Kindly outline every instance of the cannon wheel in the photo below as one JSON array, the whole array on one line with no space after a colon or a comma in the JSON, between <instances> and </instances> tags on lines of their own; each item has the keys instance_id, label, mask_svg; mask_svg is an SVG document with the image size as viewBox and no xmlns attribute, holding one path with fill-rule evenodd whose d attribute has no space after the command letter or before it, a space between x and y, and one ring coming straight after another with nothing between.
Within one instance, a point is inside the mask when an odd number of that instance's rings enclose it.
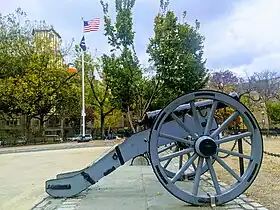
<instances>
[{"instance_id":1,"label":"cannon wheel","mask_svg":"<svg viewBox=\"0 0 280 210\"><path fill-rule=\"evenodd\" d=\"M160 113L154 123L150 133L149 146L149 153L152 167L158 179L165 188L169 192L182 201L196 205L208 205L212 204L219 205L230 201L242 194L254 181L261 167L263 147L263 142L259 127L254 117L248 109L241 103L234 98L221 92L213 91L195 91L187 94L175 100L165 107ZM192 131L174 114L174 110L179 106L183 104L190 104L192 110L197 109L195 103L202 100L212 100L211 113L208 118L207 124L201 133ZM190 133L192 138L188 140L179 136L171 136L172 140L177 139L181 142L185 142L191 146L173 154L160 157L159 152L163 148L159 142L160 138L165 135L161 131L162 126L168 118L173 118L186 133ZM248 160L248 164L246 169L242 175L238 175L226 162L219 157L218 153L230 154L232 156ZM251 144L249 156L238 152L231 151L219 148L224 144L244 138L249 138ZM217 139L217 136L233 122L237 117L241 117L246 128L246 132L240 133ZM181 168L177 170L174 176L170 175L162 165L164 161L176 157L183 155L188 155L189 157L183 164ZM221 104L233 110L232 114L226 119L220 123L219 127L210 133L210 128L218 109ZM221 184L217 177L216 172L212 164L214 160L220 166L236 181L227 188L221 187ZM201 182L204 162L207 164L209 176L211 179L213 191L199 190ZM187 171L190 167L198 158L194 179L191 184L189 182L186 189L181 178Z\"/></svg>"},{"instance_id":2,"label":"cannon wheel","mask_svg":"<svg viewBox=\"0 0 280 210\"><path fill-rule=\"evenodd\" d=\"M176 143L172 145L172 144L167 145L161 150L157 153L161 153L163 151L168 150L172 150L173 148L173 152L177 152L183 149L183 148L187 148L180 142L176 142ZM197 114L199 115L199 123L202 124L204 124L201 122L207 120L209 114L211 109L209 108L208 108L201 110L197 110ZM180 178L181 180L184 179L193 180L195 176L196 166L198 166L194 163L192 163L192 170L186 173ZM176 175L175 174L174 172L168 170L167 168L170 163L172 159L168 159L163 166L165 172L169 178L171 178ZM183 161L183 156L180 156L178 159L178 168L179 170L182 166L184 159ZM201 174L203 174L208 171L208 167L206 163L203 164ZM213 126L216 127L217 125L217 123L215 119L214 118ZM188 154L187 155L188 157L187 156L188 160L191 156ZM217 136L216 139L219 139L220 137L221 136ZM213 158L212 163L212 165L215 161ZM203 111L203 115L202 113Z\"/></svg>"},{"instance_id":3,"label":"cannon wheel","mask_svg":"<svg viewBox=\"0 0 280 210\"><path fill-rule=\"evenodd\" d=\"M195 176L195 173L197 166L195 163L192 163L192 170L189 171L183 175L182 175L180 179L182 180L183 179L193 180ZM166 174L169 178L171 178L175 176L175 172L168 170L167 166L171 163L172 159L167 160L163 166L163 168ZM178 159L178 168L179 170L182 166L184 161L183 159L183 155L181 155ZM203 174L208 171L208 167L206 163L203 164L201 174ZM178 145L179 146L175 146L175 148L173 151L173 152L177 152L183 150L183 148L182 147ZM187 153L188 158L187 156L188 159L192 157L188 154ZM167 148L173 145L164 146ZM212 163L212 165L215 161L213 158ZM160 153L159 151L158 153Z\"/></svg>"}]
</instances>

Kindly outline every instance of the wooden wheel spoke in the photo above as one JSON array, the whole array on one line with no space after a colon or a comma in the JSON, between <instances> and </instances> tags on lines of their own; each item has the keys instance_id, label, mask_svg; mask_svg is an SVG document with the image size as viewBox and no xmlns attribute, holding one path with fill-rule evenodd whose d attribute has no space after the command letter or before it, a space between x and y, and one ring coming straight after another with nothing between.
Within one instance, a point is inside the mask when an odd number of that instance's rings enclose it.
<instances>
[{"instance_id":1,"label":"wooden wheel spoke","mask_svg":"<svg viewBox=\"0 0 280 210\"><path fill-rule=\"evenodd\" d=\"M209 171L214 185L216 192L218 195L221 194L221 191L217 178L214 168L212 164L212 160L211 158L207 158L206 160Z\"/></svg>"},{"instance_id":2,"label":"wooden wheel spoke","mask_svg":"<svg viewBox=\"0 0 280 210\"><path fill-rule=\"evenodd\" d=\"M217 148L217 151L220 152L235 156L246 159L251 160L252 160L252 157L247 155L245 155L240 153L227 150L219 148Z\"/></svg>"},{"instance_id":3,"label":"wooden wheel spoke","mask_svg":"<svg viewBox=\"0 0 280 210\"><path fill-rule=\"evenodd\" d=\"M198 163L197 170L196 170L194 182L193 194L196 195L198 194L199 185L200 181L200 177L201 175L203 162L204 158L200 157L199 156Z\"/></svg>"},{"instance_id":4,"label":"wooden wheel spoke","mask_svg":"<svg viewBox=\"0 0 280 210\"><path fill-rule=\"evenodd\" d=\"M236 140L238 139L242 139L242 138L251 136L253 134L250 132L244 132L244 133L233 135L232 135L228 137L227 137L217 140L216 141L217 144L220 144Z\"/></svg>"},{"instance_id":5,"label":"wooden wheel spoke","mask_svg":"<svg viewBox=\"0 0 280 210\"><path fill-rule=\"evenodd\" d=\"M197 134L196 134L185 125L173 112L171 115L171 116L178 124L181 128L182 128L188 133L192 135L192 137L195 137L193 138L197 137Z\"/></svg>"},{"instance_id":6,"label":"wooden wheel spoke","mask_svg":"<svg viewBox=\"0 0 280 210\"><path fill-rule=\"evenodd\" d=\"M194 143L193 141L185 139L175 136L169 135L170 134L160 133L159 136L161 137L175 141L177 141L183 143L193 145Z\"/></svg>"},{"instance_id":7,"label":"wooden wheel spoke","mask_svg":"<svg viewBox=\"0 0 280 210\"><path fill-rule=\"evenodd\" d=\"M212 126L213 120L214 122L214 117L218 102L216 101L214 101L211 108L209 116L207 120L207 123L204 131L204 135L208 135L210 130Z\"/></svg>"},{"instance_id":8,"label":"wooden wheel spoke","mask_svg":"<svg viewBox=\"0 0 280 210\"><path fill-rule=\"evenodd\" d=\"M212 156L216 159L219 164L233 176L237 181L241 182L242 180L242 178L237 175L222 159L216 155Z\"/></svg>"},{"instance_id":9,"label":"wooden wheel spoke","mask_svg":"<svg viewBox=\"0 0 280 210\"><path fill-rule=\"evenodd\" d=\"M238 110L237 112L236 110L232 115L223 122L220 127L213 132L210 136L212 137L210 138L215 138L229 125L239 114Z\"/></svg>"},{"instance_id":10,"label":"wooden wheel spoke","mask_svg":"<svg viewBox=\"0 0 280 210\"><path fill-rule=\"evenodd\" d=\"M177 157L183 155L194 151L194 148L186 148L188 149L184 149L180 151L176 152L163 156L159 158L160 162L167 160L171 158Z\"/></svg>"},{"instance_id":11,"label":"wooden wheel spoke","mask_svg":"<svg viewBox=\"0 0 280 210\"><path fill-rule=\"evenodd\" d=\"M198 156L199 155L194 154L184 165L184 166L179 170L178 171L175 175L171 180L172 183L175 183L183 174L195 160Z\"/></svg>"}]
</instances>

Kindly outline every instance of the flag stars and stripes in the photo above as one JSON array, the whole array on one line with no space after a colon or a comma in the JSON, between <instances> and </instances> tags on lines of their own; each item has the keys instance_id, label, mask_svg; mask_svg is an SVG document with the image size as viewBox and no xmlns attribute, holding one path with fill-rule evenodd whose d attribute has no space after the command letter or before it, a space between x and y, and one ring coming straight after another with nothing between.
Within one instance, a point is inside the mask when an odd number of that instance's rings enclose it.
<instances>
[{"instance_id":1,"label":"flag stars and stripes","mask_svg":"<svg viewBox=\"0 0 280 210\"><path fill-rule=\"evenodd\" d=\"M98 31L100 23L100 18L95 18L93 19L88 21L84 21L84 32L92 32L90 31L94 32Z\"/></svg>"}]
</instances>

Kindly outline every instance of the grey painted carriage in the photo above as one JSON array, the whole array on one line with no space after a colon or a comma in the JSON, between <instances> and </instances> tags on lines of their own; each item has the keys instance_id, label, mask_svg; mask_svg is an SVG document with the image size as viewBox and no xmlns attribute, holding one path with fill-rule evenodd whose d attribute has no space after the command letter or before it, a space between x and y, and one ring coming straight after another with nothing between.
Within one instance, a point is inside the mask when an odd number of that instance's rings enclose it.
<instances>
[{"instance_id":1,"label":"grey painted carriage","mask_svg":"<svg viewBox=\"0 0 280 210\"><path fill-rule=\"evenodd\" d=\"M137 156L143 154L147 155L155 174L162 186L174 196L183 201L196 205L220 205L230 201L242 194L253 182L256 177L261 166L263 150L262 137L257 122L252 114L239 100L237 94L228 95L220 92L212 91L197 91L188 93L172 102L163 109L147 113L144 122L146 129L131 136L121 143L114 146L105 154L86 168L82 170L57 175L56 179L46 181L46 192L53 197L70 197L75 196L95 183L103 177L108 175L120 166L124 165L128 161ZM207 174L211 179L213 190L208 192L200 190L201 178ZM224 176L230 177L234 180L226 187L221 185L221 177L217 176L216 165L224 170ZM241 119L242 129L237 131L228 127L237 119ZM228 117L219 116L224 120L216 120L221 110L231 110ZM237 149L223 147L229 143L239 144ZM237 164L233 166L225 160L229 158L236 159ZM244 143L248 146L244 151ZM234 166L238 165L238 169Z\"/></svg>"}]
</instances>

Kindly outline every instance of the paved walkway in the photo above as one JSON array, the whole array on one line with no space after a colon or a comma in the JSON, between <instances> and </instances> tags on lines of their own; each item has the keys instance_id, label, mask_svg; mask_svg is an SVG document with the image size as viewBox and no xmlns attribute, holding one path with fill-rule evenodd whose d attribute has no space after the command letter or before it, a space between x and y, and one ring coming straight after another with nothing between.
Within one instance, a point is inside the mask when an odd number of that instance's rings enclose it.
<instances>
[{"instance_id":1,"label":"paved walkway","mask_svg":"<svg viewBox=\"0 0 280 210\"><path fill-rule=\"evenodd\" d=\"M204 210L213 209L210 207L198 207L192 206L183 202L169 194L158 181L153 172L151 166L130 166L127 164L119 168L114 172L108 176L101 179L98 183L74 198L62 199L55 199L48 197L32 209L35 210L147 210L180 210L184 209L193 210ZM234 210L240 209L244 210L268 210L266 208L243 195L223 206L214 207L214 209L221 210L227 209ZM204 177L202 180L204 186L209 186L210 181L210 177Z\"/></svg>"}]
</instances>

